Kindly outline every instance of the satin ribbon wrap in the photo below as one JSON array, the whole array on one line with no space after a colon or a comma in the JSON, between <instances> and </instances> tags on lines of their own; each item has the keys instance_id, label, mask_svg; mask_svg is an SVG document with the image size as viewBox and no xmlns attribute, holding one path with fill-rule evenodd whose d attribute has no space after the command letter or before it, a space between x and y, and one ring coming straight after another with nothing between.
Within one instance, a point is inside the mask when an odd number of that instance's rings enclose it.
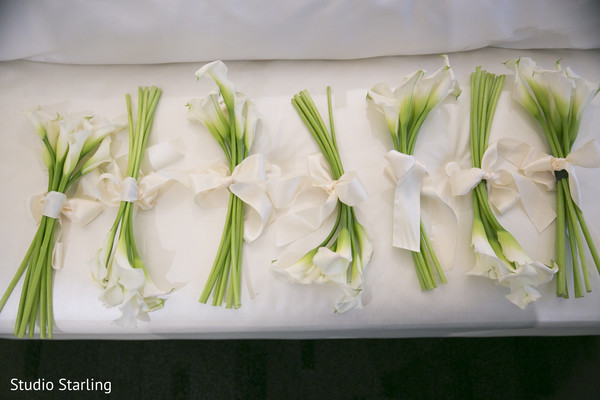
<instances>
[{"instance_id":1,"label":"satin ribbon wrap","mask_svg":"<svg viewBox=\"0 0 600 400\"><path fill-rule=\"evenodd\" d=\"M590 168L600 168L600 142L596 139L592 139L577 149L573 151L564 158L556 158L546 154L542 154L533 160L528 160L529 162L523 166L524 175L531 176L541 172L566 170L568 174L570 193L573 200L577 206L581 209L581 194L580 185L575 172L575 167Z\"/></svg>"},{"instance_id":2,"label":"satin ribbon wrap","mask_svg":"<svg viewBox=\"0 0 600 400\"><path fill-rule=\"evenodd\" d=\"M392 243L394 247L402 248L416 252L420 252L420 201L422 180L427 173L425 165L418 161L411 155L404 154L395 150L391 150L385 156L389 163L385 168L385 172L396 184L394 197L393 216L393 234Z\"/></svg>"},{"instance_id":3,"label":"satin ribbon wrap","mask_svg":"<svg viewBox=\"0 0 600 400\"><path fill-rule=\"evenodd\" d=\"M63 268L64 254L64 244L60 242L62 217L64 217L83 226L89 223L103 211L103 206L96 201L82 198L77 198L67 199L65 194L54 191L45 194L41 194L31 197L28 206L33 219L39 224L43 215L57 220L58 229L55 233L56 241L53 252L52 267L57 270Z\"/></svg>"},{"instance_id":4,"label":"satin ribbon wrap","mask_svg":"<svg viewBox=\"0 0 600 400\"><path fill-rule=\"evenodd\" d=\"M333 180L328 163L322 153L307 156L308 170L308 176L296 177L271 183L269 189L270 196L277 199L277 204L281 206L292 204L289 211L278 219L276 246L283 246L302 238L320 228L336 209L338 200L349 206L357 206L369 196L355 172L346 172L338 180Z\"/></svg>"},{"instance_id":5,"label":"satin ribbon wrap","mask_svg":"<svg viewBox=\"0 0 600 400\"><path fill-rule=\"evenodd\" d=\"M278 167L268 162L262 154L255 154L247 157L231 171L224 164L216 164L204 170L189 173L189 184L195 195L196 202L203 207L224 206L222 195L228 190L242 200L248 207L244 215L244 239L248 242L252 242L258 238L268 223L273 211L273 207L266 188L267 179L281 175Z\"/></svg>"},{"instance_id":6,"label":"satin ribbon wrap","mask_svg":"<svg viewBox=\"0 0 600 400\"><path fill-rule=\"evenodd\" d=\"M452 162L446 166L446 172L450 177L452 195L457 196L464 195L468 193L483 180L486 181L489 202L502 214L520 201L525 212L536 228L540 232L547 228L556 217L556 213L548 203L540 186L545 187L546 191L551 190L554 184L554 177L552 173L532 173L525 175L521 173L522 169L536 154L535 150L526 143L513 139L502 139L488 147L482 159L482 168L473 168L463 169L459 164Z\"/></svg>"}]
</instances>

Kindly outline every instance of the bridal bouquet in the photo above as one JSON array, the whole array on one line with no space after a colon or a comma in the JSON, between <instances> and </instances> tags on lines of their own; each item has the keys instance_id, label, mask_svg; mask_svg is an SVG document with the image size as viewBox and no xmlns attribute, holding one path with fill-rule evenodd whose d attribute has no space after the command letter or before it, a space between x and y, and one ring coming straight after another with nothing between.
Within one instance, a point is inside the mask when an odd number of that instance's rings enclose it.
<instances>
[{"instance_id":1,"label":"bridal bouquet","mask_svg":"<svg viewBox=\"0 0 600 400\"><path fill-rule=\"evenodd\" d=\"M425 76L425 71L419 70L405 77L401 85L393 91L387 84L379 83L369 90L367 98L385 117L395 150L390 151L385 157L391 162L388 171L396 183L393 226L393 246L411 250L420 286L424 290L437 287L434 271L442 283L447 282L431 242L420 218L420 200L421 182L427 172L425 166L413 156L418 133L426 118L433 108L451 94L457 97L460 93L459 85L451 68L447 56L443 56L445 65L429 76Z\"/></svg>"},{"instance_id":2,"label":"bridal bouquet","mask_svg":"<svg viewBox=\"0 0 600 400\"><path fill-rule=\"evenodd\" d=\"M121 183L121 199L117 215L103 246L99 251L92 272L92 276L104 290L100 299L109 307L120 305L122 316L115 323L125 327L135 327L137 319L145 316L148 312L160 309L164 301L156 296L166 293L154 284L137 248L134 236L133 217L136 203L140 196L140 189L138 185L140 178L140 168L153 123L155 111L162 92L158 87L138 87L138 100L136 121L134 121L130 95L126 94L126 102L128 119L129 143L126 176Z\"/></svg>"},{"instance_id":3,"label":"bridal bouquet","mask_svg":"<svg viewBox=\"0 0 600 400\"><path fill-rule=\"evenodd\" d=\"M469 274L497 280L500 285L509 287L511 291L506 297L521 309L541 296L535 287L550 281L556 270L530 258L525 252L515 238L499 223L492 210L489 203L486 181L494 178L492 173L482 169L482 161L487 150L493 119L505 76L489 73L478 67L471 77L470 143L472 163L471 171L479 177L479 183L473 187L473 197L474 218L472 230L472 243L476 258L476 266Z\"/></svg>"},{"instance_id":4,"label":"bridal bouquet","mask_svg":"<svg viewBox=\"0 0 600 400\"><path fill-rule=\"evenodd\" d=\"M244 195L253 190L248 182L244 182L243 175L257 175L254 180L261 180L260 176L264 175L264 160L259 154L248 157L254 138L258 119L255 104L238 91L228 78L226 65L220 61L215 61L204 66L196 72L196 77L211 77L218 87L218 91L209 94L206 98L191 100L188 104L189 118L201 121L222 149L227 160L229 172L224 184L230 192L226 219L219 247L209 276L199 300L202 303L207 303L212 292L212 305L221 306L225 300L227 308L239 308L241 304L242 261L244 238ZM204 181L202 190L213 186ZM271 214L267 212L261 219L266 220ZM269 208L271 204L267 201L265 207L258 208ZM253 201L245 200L251 206Z\"/></svg>"},{"instance_id":5,"label":"bridal bouquet","mask_svg":"<svg viewBox=\"0 0 600 400\"><path fill-rule=\"evenodd\" d=\"M122 127L96 116L50 115L37 109L29 112L30 119L43 144L43 160L48 172L48 184L46 194L37 198L32 205L40 210L40 217L38 229L19 267L0 302L1 311L19 280L25 275L23 283L14 334L21 338L27 333L30 338L34 335L36 320L39 320L40 334L41 338L51 338L53 334L53 286L52 282L53 268L60 268L60 255L56 254L61 247L57 244L60 220L63 215L70 218L91 220L99 212L91 212L89 202L83 199L68 199L66 193L77 179L93 170L101 164L110 161L110 134L122 129Z\"/></svg>"},{"instance_id":6,"label":"bridal bouquet","mask_svg":"<svg viewBox=\"0 0 600 400\"><path fill-rule=\"evenodd\" d=\"M567 253L571 255L572 269L575 297L583 297L582 278L587 292L591 291L584 244L587 246L598 271L600 272L600 257L581 209L581 197L574 167L600 167L600 143L595 138L574 151L573 147L577 138L584 110L598 92L600 88L575 74L570 68L562 70L558 62L555 70L546 70L539 68L531 58L522 58L505 63L509 67L514 68L515 76L513 98L526 109L540 125L549 145L552 154L541 158L527 169L531 172L552 170L556 178L557 197L556 250L555 261L558 267L557 282L557 297L569 298L566 275Z\"/></svg>"},{"instance_id":7,"label":"bridal bouquet","mask_svg":"<svg viewBox=\"0 0 600 400\"><path fill-rule=\"evenodd\" d=\"M317 246L308 252L294 264L287 266L279 266L275 260L271 271L291 282L306 284L330 282L342 289L343 298L335 304L335 311L339 313L355 308L362 307L361 294L363 287L363 273L371 257L373 248L362 225L358 222L353 207L367 197L366 192L354 172L344 172L338 149L333 119L331 96L331 91L329 87L327 91L329 118L329 131L309 93L305 90L294 96L292 103L308 129L316 141L326 161L325 166L330 168L331 182L318 183L331 195L337 198L337 214L334 225L326 238Z\"/></svg>"}]
</instances>

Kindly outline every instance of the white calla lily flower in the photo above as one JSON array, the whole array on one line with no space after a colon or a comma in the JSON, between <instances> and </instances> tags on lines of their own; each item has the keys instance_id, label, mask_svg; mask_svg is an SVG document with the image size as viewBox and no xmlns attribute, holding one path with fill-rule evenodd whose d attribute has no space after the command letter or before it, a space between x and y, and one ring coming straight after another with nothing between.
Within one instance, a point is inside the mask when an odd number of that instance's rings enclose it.
<instances>
[{"instance_id":1,"label":"white calla lily flower","mask_svg":"<svg viewBox=\"0 0 600 400\"><path fill-rule=\"evenodd\" d=\"M87 129L81 129L83 130L78 130L69 135L68 140L68 148L63 169L65 175L69 176L75 169L80 160L83 148L87 139L92 133L92 131Z\"/></svg>"},{"instance_id":2,"label":"white calla lily flower","mask_svg":"<svg viewBox=\"0 0 600 400\"><path fill-rule=\"evenodd\" d=\"M313 260L314 257L317 252L317 249L313 249L293 264L282 267L274 263L271 266L271 272L278 277L290 282L304 284L320 283L325 283L326 279L321 270L314 265Z\"/></svg>"},{"instance_id":3,"label":"white calla lily flower","mask_svg":"<svg viewBox=\"0 0 600 400\"><path fill-rule=\"evenodd\" d=\"M245 125L245 120L246 102L247 100L245 96L241 95L236 97L236 102L234 110L235 125L235 129L236 137L239 140L243 139L244 135Z\"/></svg>"},{"instance_id":4,"label":"white calla lily flower","mask_svg":"<svg viewBox=\"0 0 600 400\"><path fill-rule=\"evenodd\" d=\"M427 114L450 94L459 95L461 90L453 70L450 66L448 57L444 54L444 66L439 69L429 76L425 76L425 70L418 70L406 76L400 86L393 90L386 83L378 83L368 91L367 97L385 117L388 128L393 137L397 136L399 129L407 129L411 121L416 121L423 113Z\"/></svg>"},{"instance_id":5,"label":"white calla lily flower","mask_svg":"<svg viewBox=\"0 0 600 400\"><path fill-rule=\"evenodd\" d=\"M188 119L200 121L205 125L213 137L219 142L225 141L229 140L229 123L225 104L220 101L219 94L215 92L210 94L205 98L201 99L194 99L187 103L188 112L187 115Z\"/></svg>"},{"instance_id":6,"label":"white calla lily flower","mask_svg":"<svg viewBox=\"0 0 600 400\"><path fill-rule=\"evenodd\" d=\"M115 123L107 119L95 116L90 119L84 119L83 124L85 128L91 130L91 134L86 141L83 147L82 152L83 155L88 154L92 150L107 137L124 129L125 125Z\"/></svg>"},{"instance_id":7,"label":"white calla lily flower","mask_svg":"<svg viewBox=\"0 0 600 400\"><path fill-rule=\"evenodd\" d=\"M99 147L94 153L83 165L81 169L81 174L84 175L90 172L102 164L107 163L112 161L112 157L110 149L111 141L111 136L106 136L102 141Z\"/></svg>"},{"instance_id":8,"label":"white calla lily flower","mask_svg":"<svg viewBox=\"0 0 600 400\"><path fill-rule=\"evenodd\" d=\"M253 143L259 119L258 111L255 105L252 101L246 100L244 107L245 120L244 133L244 143L247 150L249 151Z\"/></svg>"},{"instance_id":9,"label":"white calla lily flower","mask_svg":"<svg viewBox=\"0 0 600 400\"><path fill-rule=\"evenodd\" d=\"M99 298L107 308L118 306L122 313L121 317L114 321L118 325L132 328L136 326L138 319L147 320L147 313L161 308L165 301L157 296L169 293L157 287L146 273L143 268L134 268L128 258L126 242L121 237L116 244L116 249L113 260L109 260L108 265L105 265L108 242L99 251L95 265L92 270L93 277L104 289Z\"/></svg>"},{"instance_id":10,"label":"white calla lily flower","mask_svg":"<svg viewBox=\"0 0 600 400\"><path fill-rule=\"evenodd\" d=\"M373 252L373 245L371 241L370 241L364 228L360 223L356 222L354 226L355 232L357 236L358 241L360 250L361 266L361 270L370 262Z\"/></svg>"},{"instance_id":11,"label":"white calla lily flower","mask_svg":"<svg viewBox=\"0 0 600 400\"><path fill-rule=\"evenodd\" d=\"M235 105L235 100L236 90L234 85L227 77L228 68L222 61L218 60L207 64L198 70L197 70L195 74L198 79L207 76L214 80L217 85L226 105L227 105L228 109L233 109Z\"/></svg>"},{"instance_id":12,"label":"white calla lily flower","mask_svg":"<svg viewBox=\"0 0 600 400\"><path fill-rule=\"evenodd\" d=\"M467 274L495 280L500 285L510 289L510 293L505 297L514 304L523 309L530 303L534 301L541 296L535 287L549 283L557 271L556 267L550 268L542 263L531 260L512 236L507 231L500 231L497 236L502 248L504 259L498 256L488 241L483 225L480 220L476 219L473 224L472 243L475 253L476 262L474 268ZM507 263L512 262L514 266Z\"/></svg>"},{"instance_id":13,"label":"white calla lily flower","mask_svg":"<svg viewBox=\"0 0 600 400\"><path fill-rule=\"evenodd\" d=\"M523 79L521 78L519 70L515 65L515 78L513 90L512 95L513 99L523 106L534 118L539 119L541 110L535 99L532 95L530 90ZM505 63L507 67L516 63L512 60Z\"/></svg>"},{"instance_id":14,"label":"white calla lily flower","mask_svg":"<svg viewBox=\"0 0 600 400\"><path fill-rule=\"evenodd\" d=\"M573 119L574 126L579 126L583 112L600 90L600 86L597 86L575 74L568 66L566 70L566 75L573 83L574 87L572 93L571 115Z\"/></svg>"},{"instance_id":15,"label":"white calla lily flower","mask_svg":"<svg viewBox=\"0 0 600 400\"><path fill-rule=\"evenodd\" d=\"M50 121L51 117L46 113L42 111L39 106L31 110L29 110L24 113L28 118L32 124L37 135L42 139L46 138L47 136L45 125Z\"/></svg>"},{"instance_id":16,"label":"white calla lily flower","mask_svg":"<svg viewBox=\"0 0 600 400\"><path fill-rule=\"evenodd\" d=\"M413 107L414 115L417 119L422 112L429 113L432 109L449 95L453 93L456 97L460 94L461 90L457 80L456 80L454 72L450 66L448 57L444 54L444 66L439 69L429 76L424 76L416 82L413 94Z\"/></svg>"}]
</instances>

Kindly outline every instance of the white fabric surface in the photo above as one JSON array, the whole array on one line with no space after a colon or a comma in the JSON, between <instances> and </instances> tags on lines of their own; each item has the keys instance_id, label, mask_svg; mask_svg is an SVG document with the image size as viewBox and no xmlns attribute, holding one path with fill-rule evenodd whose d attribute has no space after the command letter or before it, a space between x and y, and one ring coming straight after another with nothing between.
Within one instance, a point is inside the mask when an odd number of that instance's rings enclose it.
<instances>
[{"instance_id":1,"label":"white fabric surface","mask_svg":"<svg viewBox=\"0 0 600 400\"><path fill-rule=\"evenodd\" d=\"M0 2L0 60L27 59L50 62L88 64L130 64L211 61L215 59L234 60L281 59L352 59L378 56L447 53L492 46L512 48L600 48L600 3L594 0L487 0L483 1L461 0L257 0L244 2L236 0L129 0L106 0L93 2L82 0L21 0Z\"/></svg>"},{"instance_id":2,"label":"white fabric surface","mask_svg":"<svg viewBox=\"0 0 600 400\"><path fill-rule=\"evenodd\" d=\"M554 282L541 288L542 298L522 311L505 298L506 290L485 279L465 275L475 262L469 245L472 213L469 195L457 200L459 231L448 231L447 225L434 224L430 230L434 246L446 237L456 241L456 255L444 255L441 260L449 283L429 292L421 292L409 252L391 246L394 185L385 175L386 155L392 146L383 117L365 102L366 91L380 80L396 86L406 74L423 67L431 72L440 66L438 56L408 56L346 61L257 61L228 63L231 81L255 102L263 119L253 149L281 167L284 176L305 172L307 156L319 150L289 102L294 93L307 88L325 113L325 85L332 85L337 137L345 170L357 172L370 197L355 208L357 215L374 244L374 255L365 273L364 309L341 314L332 313L336 293L326 286L295 285L279 281L269 271L270 261L287 251L305 252L328 232L327 228L287 248L275 247L276 225L269 225L258 240L245 246L244 266L256 297L252 300L244 283L241 309L230 310L197 303L215 254L227 208L198 208L190 191L176 185L159 198L154 209L136 214L136 240L157 285L167 279L185 284L167 297L164 309L150 314L151 322L140 322L137 329L125 330L110 323L120 314L117 309L104 309L97 298L101 291L93 281L88 267L114 219L115 208L107 210L85 227L65 222L62 237L66 246L64 268L55 274L55 335L60 338L287 337L353 337L600 333L600 277L590 264L593 292L580 299L556 299ZM106 66L57 65L22 61L0 62L0 113L2 145L0 149L0 184L4 191L0 201L0 290L4 290L17 268L36 230L25 206L27 198L45 189L47 180L36 152L42 146L26 118L18 113L35 105L66 103L71 112L90 110L109 119L125 114L125 92L135 94L138 85L159 85L163 91L149 145L180 138L188 152L173 168L188 168L212 164L223 159L222 151L202 125L187 120L185 105L190 99L205 96L213 85L207 80L196 81L193 74L202 64ZM415 154L436 175L449 160L469 166L468 139L469 75L478 64L495 73L508 73L491 134L491 142L502 136L516 138L548 150L535 122L510 97L512 77L501 63L516 56L531 56L540 64L551 68L557 59L591 81L600 83L600 50L521 51L489 48L451 55L450 61L464 90L459 100L448 99L430 114L420 133ZM554 241L554 224L540 235L519 207L513 208L499 219L514 234L533 258L549 263ZM578 170L585 212L592 228L600 232L599 169L582 169ZM600 99L596 98L584 117L576 146L600 135ZM0 315L0 335L10 338L18 306L20 283ZM422 198L423 221L432 224L426 201ZM554 193L547 193L547 202L554 202ZM115 142L125 142L122 132Z\"/></svg>"}]
</instances>

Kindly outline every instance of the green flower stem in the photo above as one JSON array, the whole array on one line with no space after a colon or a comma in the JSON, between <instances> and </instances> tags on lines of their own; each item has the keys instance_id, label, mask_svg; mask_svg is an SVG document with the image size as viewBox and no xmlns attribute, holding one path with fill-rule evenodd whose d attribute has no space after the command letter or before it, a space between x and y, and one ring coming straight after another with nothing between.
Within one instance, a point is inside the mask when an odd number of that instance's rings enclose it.
<instances>
[{"instance_id":1,"label":"green flower stem","mask_svg":"<svg viewBox=\"0 0 600 400\"><path fill-rule=\"evenodd\" d=\"M40 224L32 241L18 269L5 292L3 296L0 300L0 312L1 312L15 287L18 282L27 268L33 252L36 247L36 243L38 242L38 238L42 235L43 229L42 225Z\"/></svg>"},{"instance_id":2,"label":"green flower stem","mask_svg":"<svg viewBox=\"0 0 600 400\"><path fill-rule=\"evenodd\" d=\"M575 203L574 205L575 211L581 228L589 250L591 254L597 269L600 274L600 258L592 237L590 232L585 221L583 214L579 208Z\"/></svg>"},{"instance_id":3,"label":"green flower stem","mask_svg":"<svg viewBox=\"0 0 600 400\"><path fill-rule=\"evenodd\" d=\"M337 231L341 221L343 212L343 208L347 206L341 202L338 199L337 206L337 215L332 229L328 236L314 249L318 249L320 247L326 247L332 239Z\"/></svg>"},{"instance_id":4,"label":"green flower stem","mask_svg":"<svg viewBox=\"0 0 600 400\"><path fill-rule=\"evenodd\" d=\"M425 250L425 253L429 255L431 258L437 273L442 283L446 284L447 282L445 275L437 258L436 254L433 249L432 243L431 243L428 235L423 224L422 219L420 223L421 229L421 234L422 246Z\"/></svg>"},{"instance_id":5,"label":"green flower stem","mask_svg":"<svg viewBox=\"0 0 600 400\"><path fill-rule=\"evenodd\" d=\"M568 289L566 281L566 240L565 242L566 234L565 198L563 188L564 180L557 181L557 207L556 230L556 263L558 267L557 278L557 296L560 297L568 298Z\"/></svg>"},{"instance_id":6,"label":"green flower stem","mask_svg":"<svg viewBox=\"0 0 600 400\"><path fill-rule=\"evenodd\" d=\"M484 147L481 148L481 158L483 158L483 155L488 146L492 123L499 99L504 81L505 81L505 75L500 75L495 77L491 91L491 101L489 102L487 114L488 116L484 136Z\"/></svg>"},{"instance_id":7,"label":"green flower stem","mask_svg":"<svg viewBox=\"0 0 600 400\"><path fill-rule=\"evenodd\" d=\"M579 274L578 261L578 253L576 252L577 246L576 235L573 233L576 232L570 213L567 213L567 227L569 231L569 236L568 234L570 249L571 247L572 269L573 279L574 285L575 297L578 298L583 296L581 285L581 279Z\"/></svg>"},{"instance_id":8,"label":"green flower stem","mask_svg":"<svg viewBox=\"0 0 600 400\"><path fill-rule=\"evenodd\" d=\"M200 297L199 302L206 304L216 282L218 288L221 286L217 282L221 280L223 273L224 265L230 263L225 261L230 253L230 248L231 238L230 231L232 224L232 217L234 206L234 201L235 195L231 192L229 196L228 208L220 244L210 273L202 293ZM217 295L213 299L213 303L219 295L221 289L218 289Z\"/></svg>"},{"instance_id":9,"label":"green flower stem","mask_svg":"<svg viewBox=\"0 0 600 400\"><path fill-rule=\"evenodd\" d=\"M224 259L220 265L221 269L215 274L216 281L215 283L216 287L213 295L212 302L212 306L218 306L222 304L224 296L226 292L226 287L228 280L229 271L230 265L230 253L225 251L224 255ZM206 298L210 295L209 291ZM202 303L206 304L207 300Z\"/></svg>"},{"instance_id":10,"label":"green flower stem","mask_svg":"<svg viewBox=\"0 0 600 400\"><path fill-rule=\"evenodd\" d=\"M36 301L36 299L39 295L38 289L40 286L40 276L41 278L44 264L44 259L39 257L34 266L33 273L28 291L34 292L26 298L23 310L22 321L27 321L33 316L35 323L35 317L34 308ZM44 232L44 237L40 253L43 255L47 253L50 245L50 239L52 236L50 233L54 228L56 220L49 217ZM24 337L27 326L26 324L21 324L17 333L17 337Z\"/></svg>"},{"instance_id":11,"label":"green flower stem","mask_svg":"<svg viewBox=\"0 0 600 400\"><path fill-rule=\"evenodd\" d=\"M470 138L472 166L478 168L480 167L479 140L479 122L478 113L476 112L480 94L479 85L481 74L481 67L477 67L475 73L472 73L470 78L471 82L470 123Z\"/></svg>"},{"instance_id":12,"label":"green flower stem","mask_svg":"<svg viewBox=\"0 0 600 400\"><path fill-rule=\"evenodd\" d=\"M53 335L53 301L52 268L52 258L51 256L47 258L46 275L46 284L47 288L46 295L46 308L47 318L46 322L47 330L47 337L52 339Z\"/></svg>"},{"instance_id":13,"label":"green flower stem","mask_svg":"<svg viewBox=\"0 0 600 400\"><path fill-rule=\"evenodd\" d=\"M474 192L479 202L481 208L480 209L482 213L490 224L493 230L496 231L505 230L500 224L494 214L489 204L487 193L487 188L486 183L482 181L476 187Z\"/></svg>"},{"instance_id":14,"label":"green flower stem","mask_svg":"<svg viewBox=\"0 0 600 400\"><path fill-rule=\"evenodd\" d=\"M420 253L418 252L411 252L411 254L413 258L413 264L414 264L420 286L422 290L429 290L433 288L433 286L428 282L427 281L424 273L420 257L419 258Z\"/></svg>"},{"instance_id":15,"label":"green flower stem","mask_svg":"<svg viewBox=\"0 0 600 400\"><path fill-rule=\"evenodd\" d=\"M299 95L295 95L292 102L307 127L317 142L323 154L329 163L332 170L333 179L338 179L343 173L343 169L337 153L337 147L332 143L324 123L314 104L308 92L302 91Z\"/></svg>"},{"instance_id":16,"label":"green flower stem","mask_svg":"<svg viewBox=\"0 0 600 400\"><path fill-rule=\"evenodd\" d=\"M34 245L32 253L27 265L27 270L21 292L14 331L15 337L18 333L23 320L24 307L30 285L33 268L31 266L35 265L37 262L45 229L47 218L43 217L38 230L39 235L36 235L33 241Z\"/></svg>"},{"instance_id":17,"label":"green flower stem","mask_svg":"<svg viewBox=\"0 0 600 400\"><path fill-rule=\"evenodd\" d=\"M241 304L240 300L241 256L241 251L243 243L243 202L236 196L234 196L234 205L232 238L231 243L232 266L231 273L233 307L239 308ZM231 301L228 300L227 308L231 308Z\"/></svg>"},{"instance_id":18,"label":"green flower stem","mask_svg":"<svg viewBox=\"0 0 600 400\"><path fill-rule=\"evenodd\" d=\"M573 268L574 279L576 279L576 283L579 283L579 274L577 266L576 249L579 254L579 259L581 263L581 268L584 279L587 293L591 291L589 276L585 254L578 224L578 220L574 203L569 192L565 192L568 190L568 185L562 185L567 207L567 217L569 224L569 234L572 257L574 261ZM580 288L576 284L576 290L578 289L582 296L575 296L578 297L584 296L583 295ZM576 274L578 278L574 278Z\"/></svg>"}]
</instances>

